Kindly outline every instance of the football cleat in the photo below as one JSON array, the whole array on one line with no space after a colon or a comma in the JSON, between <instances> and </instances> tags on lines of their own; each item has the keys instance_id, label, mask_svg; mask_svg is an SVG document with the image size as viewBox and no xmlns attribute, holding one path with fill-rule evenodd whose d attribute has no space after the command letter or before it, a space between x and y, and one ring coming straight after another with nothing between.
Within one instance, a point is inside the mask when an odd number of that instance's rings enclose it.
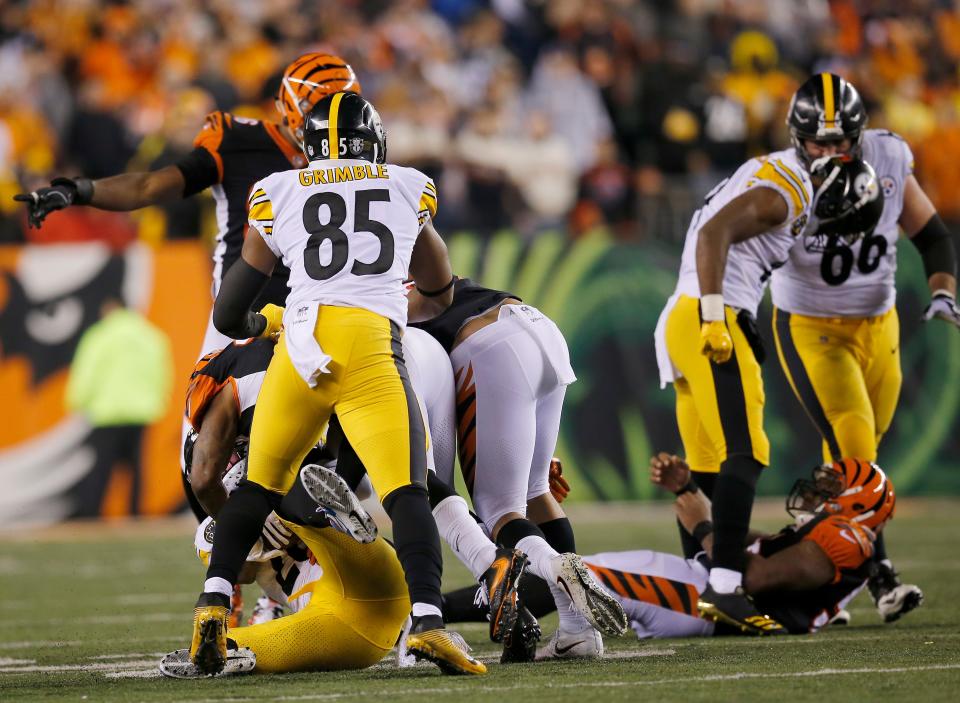
<instances>
[{"instance_id":1,"label":"football cleat","mask_svg":"<svg viewBox=\"0 0 960 703\"><path fill-rule=\"evenodd\" d=\"M489 628L489 635L492 642L502 642L506 633L512 630L517 619L517 586L528 561L527 556L519 550L503 547L498 547L494 561L480 580L486 591L490 617Z\"/></svg>"},{"instance_id":2,"label":"football cleat","mask_svg":"<svg viewBox=\"0 0 960 703\"><path fill-rule=\"evenodd\" d=\"M228 619L228 628L240 627L243 623L243 603L242 588L239 584L234 586L233 593L230 600L230 613Z\"/></svg>"},{"instance_id":3,"label":"football cleat","mask_svg":"<svg viewBox=\"0 0 960 703\"><path fill-rule=\"evenodd\" d=\"M423 659L433 662L446 674L457 675L476 675L485 674L487 670L484 664L469 654L470 648L460 634L444 628L442 619L438 616L414 617L411 629L406 641L407 652L419 660Z\"/></svg>"},{"instance_id":4,"label":"football cleat","mask_svg":"<svg viewBox=\"0 0 960 703\"><path fill-rule=\"evenodd\" d=\"M851 618L850 612L845 609L840 609L832 616L828 622L828 626L842 626L849 625Z\"/></svg>"},{"instance_id":5,"label":"football cleat","mask_svg":"<svg viewBox=\"0 0 960 703\"><path fill-rule=\"evenodd\" d=\"M202 675L212 676L222 672L227 658L227 643L226 639L228 608L220 603L227 598L221 594L215 593L202 593L195 608L193 624L193 634L189 653L191 661Z\"/></svg>"},{"instance_id":6,"label":"football cleat","mask_svg":"<svg viewBox=\"0 0 960 703\"><path fill-rule=\"evenodd\" d=\"M698 609L702 618L731 626L746 634L762 636L787 634L786 630L779 622L760 613L742 588L738 587L734 592L726 594L716 593L709 584L705 591L699 595Z\"/></svg>"},{"instance_id":7,"label":"football cleat","mask_svg":"<svg viewBox=\"0 0 960 703\"><path fill-rule=\"evenodd\" d=\"M359 543L371 543L376 539L378 532L375 522L346 483L336 472L316 464L309 464L300 471L300 481L310 498L320 505L315 510L323 514L329 522L331 527L348 535Z\"/></svg>"},{"instance_id":8,"label":"football cleat","mask_svg":"<svg viewBox=\"0 0 960 703\"><path fill-rule=\"evenodd\" d=\"M280 603L266 596L262 596L258 598L247 624L251 626L266 623L284 616L284 606Z\"/></svg>"},{"instance_id":9,"label":"football cleat","mask_svg":"<svg viewBox=\"0 0 960 703\"><path fill-rule=\"evenodd\" d=\"M601 634L595 629L590 626L579 632L568 632L558 629L545 646L536 651L536 661L552 659L597 659L602 658L604 650Z\"/></svg>"},{"instance_id":10,"label":"football cleat","mask_svg":"<svg viewBox=\"0 0 960 703\"><path fill-rule=\"evenodd\" d=\"M199 668L191 661L189 649L184 648L169 653L162 658L158 667L161 674L170 678L189 679L203 678L209 675L200 672ZM250 673L256 668L256 657L253 651L247 648L229 649L223 669L216 676L240 675Z\"/></svg>"},{"instance_id":11,"label":"football cleat","mask_svg":"<svg viewBox=\"0 0 960 703\"><path fill-rule=\"evenodd\" d=\"M920 606L924 598L922 590L917 585L901 583L897 574L892 567L880 561L876 565L868 581L868 587L873 598L876 608L886 623L894 622L903 615Z\"/></svg>"},{"instance_id":12,"label":"football cleat","mask_svg":"<svg viewBox=\"0 0 960 703\"><path fill-rule=\"evenodd\" d=\"M552 563L554 582L567 593L577 611L587 619L593 627L608 635L619 636L627 631L627 617L620 602L605 589L590 573L579 555L572 553L565 553L553 558Z\"/></svg>"},{"instance_id":13,"label":"football cleat","mask_svg":"<svg viewBox=\"0 0 960 703\"><path fill-rule=\"evenodd\" d=\"M536 619L526 607L519 605L518 616L512 629L507 632L504 637L504 648L500 660L501 664L512 663L522 663L535 661L536 655L536 646L541 637L541 629Z\"/></svg>"}]
</instances>

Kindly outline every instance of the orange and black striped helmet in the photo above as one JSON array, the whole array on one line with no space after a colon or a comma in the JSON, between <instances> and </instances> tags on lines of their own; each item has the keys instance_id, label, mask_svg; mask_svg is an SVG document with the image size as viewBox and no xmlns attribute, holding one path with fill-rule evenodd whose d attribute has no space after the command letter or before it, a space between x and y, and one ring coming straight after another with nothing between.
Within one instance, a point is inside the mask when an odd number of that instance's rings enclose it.
<instances>
[{"instance_id":1,"label":"orange and black striped helmet","mask_svg":"<svg viewBox=\"0 0 960 703\"><path fill-rule=\"evenodd\" d=\"M343 91L361 93L361 87L354 71L348 63L338 56L315 52L302 55L287 66L282 77L276 103L277 108L282 116L284 124L288 126L299 143L303 144L303 124L305 115L323 98L331 94Z\"/></svg>"},{"instance_id":2,"label":"orange and black striped helmet","mask_svg":"<svg viewBox=\"0 0 960 703\"><path fill-rule=\"evenodd\" d=\"M794 485L787 502L788 512L827 512L843 516L854 522L876 531L893 517L896 499L893 484L877 464L859 459L847 458L829 465L819 466L813 470L812 480L800 479Z\"/></svg>"}]
</instances>

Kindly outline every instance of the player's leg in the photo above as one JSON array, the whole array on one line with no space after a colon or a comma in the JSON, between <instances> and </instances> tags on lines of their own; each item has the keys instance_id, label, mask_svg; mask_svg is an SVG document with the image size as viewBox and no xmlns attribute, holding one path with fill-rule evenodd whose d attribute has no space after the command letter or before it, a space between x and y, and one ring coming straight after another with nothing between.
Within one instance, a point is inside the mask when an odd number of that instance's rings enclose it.
<instances>
[{"instance_id":1,"label":"player's leg","mask_svg":"<svg viewBox=\"0 0 960 703\"><path fill-rule=\"evenodd\" d=\"M700 353L698 346L700 323L699 300L681 295L666 321L667 347L672 361L688 383L697 414L721 461L713 493L712 512L714 526L713 567L710 574L709 587L701 596L701 609L706 615L726 620L760 635L783 629L777 627L758 629L749 624L760 614L742 591L742 581L745 564L744 550L757 482L764 466L769 463L769 442L763 429L764 392L759 364L731 308L726 310L726 321L734 346L731 360L717 365Z\"/></svg>"},{"instance_id":2,"label":"player's leg","mask_svg":"<svg viewBox=\"0 0 960 703\"><path fill-rule=\"evenodd\" d=\"M230 496L218 516L218 526L202 595L197 604L191 659L204 672L219 670L225 653L225 639L222 621L239 572L251 548L257 540L269 513L279 506L283 493L291 486L303 456L316 442L322 427L329 417L332 398L336 389L336 377L332 374L323 378L316 388L311 389L296 371L287 353L285 340L281 338L265 376L252 426L247 477Z\"/></svg>"},{"instance_id":3,"label":"player's leg","mask_svg":"<svg viewBox=\"0 0 960 703\"><path fill-rule=\"evenodd\" d=\"M794 315L775 309L773 324L778 353L783 370L798 400L824 440L824 460L830 462L846 457L856 457L872 461L876 459L876 426L860 360L864 351L857 342L857 328L863 323L859 320L840 320Z\"/></svg>"},{"instance_id":4,"label":"player's leg","mask_svg":"<svg viewBox=\"0 0 960 703\"><path fill-rule=\"evenodd\" d=\"M323 313L339 329L350 329L355 339L336 408L344 433L364 466L392 521L395 547L407 581L414 620L409 646L411 651L438 664L443 670L458 673L484 673L485 667L467 654L466 646L458 636L444 631L441 613L441 582L442 560L438 533L426 492L426 434L418 403L405 367L398 328L384 318L360 309L329 308ZM323 335L317 338L324 347Z\"/></svg>"}]
</instances>

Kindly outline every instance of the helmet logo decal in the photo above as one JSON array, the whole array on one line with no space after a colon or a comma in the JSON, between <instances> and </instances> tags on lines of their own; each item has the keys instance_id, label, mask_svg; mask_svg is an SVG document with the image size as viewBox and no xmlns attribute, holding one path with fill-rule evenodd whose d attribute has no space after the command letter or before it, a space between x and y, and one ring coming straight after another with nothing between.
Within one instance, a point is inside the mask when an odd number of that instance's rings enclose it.
<instances>
[{"instance_id":1,"label":"helmet logo decal","mask_svg":"<svg viewBox=\"0 0 960 703\"><path fill-rule=\"evenodd\" d=\"M350 154L355 156L359 155L363 152L364 148L364 139L360 137L352 137L348 139L348 146Z\"/></svg>"}]
</instances>

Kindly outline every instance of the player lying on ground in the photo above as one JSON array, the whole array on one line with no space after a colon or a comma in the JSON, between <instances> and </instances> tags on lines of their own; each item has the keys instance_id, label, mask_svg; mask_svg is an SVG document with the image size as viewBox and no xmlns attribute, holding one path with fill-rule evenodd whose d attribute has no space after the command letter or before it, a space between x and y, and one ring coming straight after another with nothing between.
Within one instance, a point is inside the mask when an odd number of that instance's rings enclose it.
<instances>
[{"instance_id":1,"label":"player lying on ground","mask_svg":"<svg viewBox=\"0 0 960 703\"><path fill-rule=\"evenodd\" d=\"M271 339L256 339L230 344L201 358L193 371L187 393L186 411L191 430L184 448L184 482L191 505L195 505L199 521L217 514L227 499L228 490L245 477L247 443L261 385L276 346ZM454 383L446 354L434 339L419 329L408 329L403 338L402 349L412 385L430 431L431 441L427 451L429 497L441 535L483 586L491 612L491 629L510 631L516 618L516 584L522 571L523 561L515 550L495 547L469 512L466 502L435 476L434 464L445 467L448 474L452 472L454 449L453 421ZM356 476L355 484L359 487L365 472L350 444L344 440L339 424L334 417L322 443L306 455L303 464L317 463L340 468L349 476ZM251 623L269 619L286 601L260 598ZM285 529L272 515L262 538L282 547ZM349 511L336 519L350 530ZM371 489L367 480L362 490L367 497Z\"/></svg>"},{"instance_id":2,"label":"player lying on ground","mask_svg":"<svg viewBox=\"0 0 960 703\"><path fill-rule=\"evenodd\" d=\"M288 604L293 614L267 623L229 629L228 652L223 673L272 673L366 668L380 661L394 646L411 606L403 573L394 550L381 536L366 545L336 530L302 526L290 522L285 524L296 535L283 550L256 545L238 579L246 584L255 580L272 598ZM205 676L190 660L188 648L165 655L160 664L161 673L178 678L195 678ZM216 525L209 517L197 529L195 541L198 555L205 564L209 563ZM303 469L315 481L321 481L331 487L342 481L331 471L315 466ZM352 508L363 513L363 520L371 520L358 502Z\"/></svg>"},{"instance_id":3,"label":"player lying on ground","mask_svg":"<svg viewBox=\"0 0 960 703\"><path fill-rule=\"evenodd\" d=\"M792 634L807 634L823 628L867 583L875 537L893 515L895 496L892 484L877 465L850 459L814 469L812 480L797 480L787 500L787 510L796 520L775 535L750 534L750 543L745 552L745 588L762 617L777 619ZM682 459L662 453L651 460L651 481L678 494L674 509L683 526L698 537L706 552L693 559L647 550L602 553L584 558L590 569L613 591L623 604L637 637L675 637L749 633L755 635L760 622L744 628L738 621L719 618L716 624L699 616L696 601L707 586L712 535L709 500L690 480L690 469ZM528 574L521 585L519 598L525 610L521 618L539 617L553 610L546 587ZM452 621L479 620L484 614L473 606L473 589L462 589L445 595L444 616Z\"/></svg>"}]
</instances>

